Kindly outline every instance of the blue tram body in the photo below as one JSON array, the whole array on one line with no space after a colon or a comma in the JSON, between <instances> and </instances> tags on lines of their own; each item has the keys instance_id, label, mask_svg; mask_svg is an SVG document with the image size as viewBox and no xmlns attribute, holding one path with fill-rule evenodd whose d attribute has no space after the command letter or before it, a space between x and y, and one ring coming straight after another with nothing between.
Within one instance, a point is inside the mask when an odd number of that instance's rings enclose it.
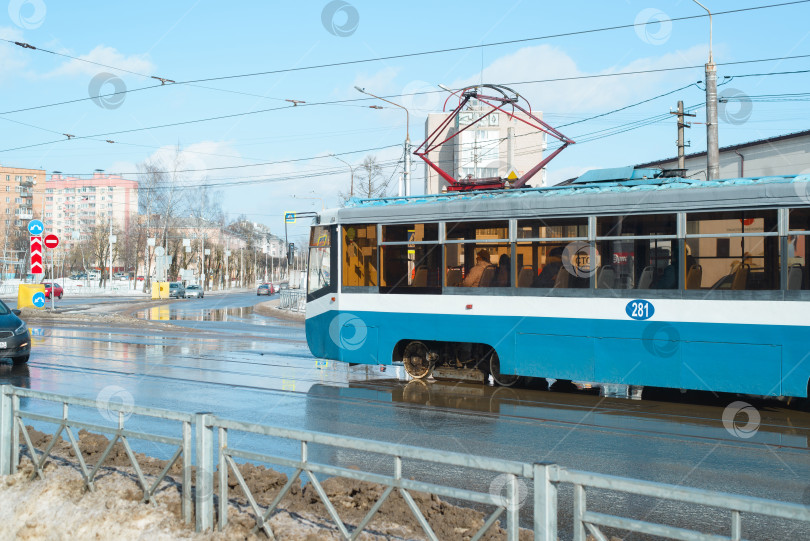
<instances>
[{"instance_id":1,"label":"blue tram body","mask_svg":"<svg viewBox=\"0 0 810 541\"><path fill-rule=\"evenodd\" d=\"M810 373L810 276L805 259L810 252L810 177L800 176L700 182L676 178L635 179L576 183L563 187L361 201L348 208L323 213L312 230L306 327L308 345L315 356L352 363L385 364L403 361L410 374L422 378L435 369L477 371L510 385L516 376L782 396L807 397ZM475 285L475 264L483 268Z\"/></svg>"}]
</instances>

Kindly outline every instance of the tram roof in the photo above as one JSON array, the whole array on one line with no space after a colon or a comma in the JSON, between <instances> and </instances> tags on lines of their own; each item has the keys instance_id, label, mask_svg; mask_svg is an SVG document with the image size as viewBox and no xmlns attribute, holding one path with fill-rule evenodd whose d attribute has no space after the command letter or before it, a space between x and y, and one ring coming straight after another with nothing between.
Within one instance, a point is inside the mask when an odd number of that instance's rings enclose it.
<instances>
[{"instance_id":1,"label":"tram roof","mask_svg":"<svg viewBox=\"0 0 810 541\"><path fill-rule=\"evenodd\" d=\"M530 216L567 216L591 214L619 214L752 208L780 206L810 207L810 175L795 175L724 179L706 181L676 177L668 178L647 178L611 181L580 182L563 186L469 192L459 192L403 197L351 200L346 207L323 215L322 223L353 221L363 223L403 221L428 221L478 219Z\"/></svg>"}]
</instances>

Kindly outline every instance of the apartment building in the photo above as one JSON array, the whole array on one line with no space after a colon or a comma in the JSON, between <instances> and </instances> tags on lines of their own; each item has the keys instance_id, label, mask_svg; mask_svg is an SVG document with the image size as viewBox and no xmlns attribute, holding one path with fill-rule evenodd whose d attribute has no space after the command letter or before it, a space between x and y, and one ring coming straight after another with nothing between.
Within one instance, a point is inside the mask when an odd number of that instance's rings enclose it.
<instances>
[{"instance_id":1,"label":"apartment building","mask_svg":"<svg viewBox=\"0 0 810 541\"><path fill-rule=\"evenodd\" d=\"M40 169L36 169L0 166L0 221L4 232L12 231L16 227L25 227L28 221L33 218L33 207L34 191L42 189L46 176L46 172Z\"/></svg>"},{"instance_id":2,"label":"apartment building","mask_svg":"<svg viewBox=\"0 0 810 541\"><path fill-rule=\"evenodd\" d=\"M67 246L87 239L92 228L97 224L106 223L108 219L112 219L114 224L125 231L137 223L139 185L136 181L128 180L116 175L107 175L97 172L85 178L65 176L55 173L44 184L43 190L36 190L34 200L34 209L41 213L46 231L57 234Z\"/></svg>"},{"instance_id":3,"label":"apartment building","mask_svg":"<svg viewBox=\"0 0 810 541\"><path fill-rule=\"evenodd\" d=\"M429 155L430 159L456 179L497 177L506 178L513 169L519 177L540 162L546 147L545 135L524 122L500 112L491 113L472 127L464 129L487 113L491 109L471 99L468 105L455 120L447 125L436 141L442 141L463 130L461 134ZM425 194L441 193L449 184L425 163ZM449 117L450 113L430 113L426 119L425 128L426 137L432 133ZM546 174L545 168L530 181L530 186L544 186ZM514 116L530 121L526 115L517 111ZM542 112L533 112L538 118L542 119Z\"/></svg>"}]
</instances>

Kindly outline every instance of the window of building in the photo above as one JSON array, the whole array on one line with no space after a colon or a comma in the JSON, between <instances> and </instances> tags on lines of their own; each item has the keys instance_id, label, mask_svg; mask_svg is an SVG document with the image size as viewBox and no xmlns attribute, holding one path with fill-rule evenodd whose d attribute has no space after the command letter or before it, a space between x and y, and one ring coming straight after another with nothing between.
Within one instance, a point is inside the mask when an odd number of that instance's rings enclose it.
<instances>
[{"instance_id":1,"label":"window of building","mask_svg":"<svg viewBox=\"0 0 810 541\"><path fill-rule=\"evenodd\" d=\"M52 194L54 191L54 189L52 188L46 188L45 191L46 194Z\"/></svg>"},{"instance_id":2,"label":"window of building","mask_svg":"<svg viewBox=\"0 0 810 541\"><path fill-rule=\"evenodd\" d=\"M346 225L341 228L343 261L342 276L342 286L361 286L370 287L378 285L377 268L378 249L377 244L377 225Z\"/></svg>"},{"instance_id":3,"label":"window of building","mask_svg":"<svg viewBox=\"0 0 810 541\"><path fill-rule=\"evenodd\" d=\"M383 227L383 241L380 247L380 278L381 292L394 293L441 293L441 254L438 242L438 224L398 224Z\"/></svg>"},{"instance_id":4,"label":"window of building","mask_svg":"<svg viewBox=\"0 0 810 541\"><path fill-rule=\"evenodd\" d=\"M46 196L46 201L53 201L53 197L51 196L47 197Z\"/></svg>"},{"instance_id":5,"label":"window of building","mask_svg":"<svg viewBox=\"0 0 810 541\"><path fill-rule=\"evenodd\" d=\"M20 197L16 198L15 199L15 203L17 204L21 204L22 202L22 198L18 198Z\"/></svg>"},{"instance_id":6,"label":"window of building","mask_svg":"<svg viewBox=\"0 0 810 541\"><path fill-rule=\"evenodd\" d=\"M6 197L5 200L6 203L10 203L10 197Z\"/></svg>"},{"instance_id":7,"label":"window of building","mask_svg":"<svg viewBox=\"0 0 810 541\"><path fill-rule=\"evenodd\" d=\"M730 290L771 290L780 289L780 253L776 210L755 210L687 214L684 270L686 274L685 284L687 289Z\"/></svg>"},{"instance_id":8,"label":"window of building","mask_svg":"<svg viewBox=\"0 0 810 541\"><path fill-rule=\"evenodd\" d=\"M10 192L10 186L6 186L6 192Z\"/></svg>"},{"instance_id":9,"label":"window of building","mask_svg":"<svg viewBox=\"0 0 810 541\"><path fill-rule=\"evenodd\" d=\"M21 182L23 177L21 176L23 175L18 175L15 177L15 181L20 182Z\"/></svg>"},{"instance_id":10,"label":"window of building","mask_svg":"<svg viewBox=\"0 0 810 541\"><path fill-rule=\"evenodd\" d=\"M509 232L508 221L467 222L450 222L446 223L445 268L445 286L450 287L510 287L513 281L511 269L511 245L509 241Z\"/></svg>"},{"instance_id":11,"label":"window of building","mask_svg":"<svg viewBox=\"0 0 810 541\"><path fill-rule=\"evenodd\" d=\"M596 245L600 263L596 271L596 289L678 289L677 238L676 214L657 214L655 215L633 215L596 217L597 240Z\"/></svg>"},{"instance_id":12,"label":"window of building","mask_svg":"<svg viewBox=\"0 0 810 541\"><path fill-rule=\"evenodd\" d=\"M11 180L10 175L7 174L6 177L6 181L10 181Z\"/></svg>"}]
</instances>

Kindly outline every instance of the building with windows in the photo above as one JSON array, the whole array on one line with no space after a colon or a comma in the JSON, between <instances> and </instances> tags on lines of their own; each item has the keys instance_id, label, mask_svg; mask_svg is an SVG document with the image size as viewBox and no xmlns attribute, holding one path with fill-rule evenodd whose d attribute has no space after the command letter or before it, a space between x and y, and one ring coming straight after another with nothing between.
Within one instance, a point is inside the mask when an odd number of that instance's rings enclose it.
<instances>
[{"instance_id":1,"label":"building with windows","mask_svg":"<svg viewBox=\"0 0 810 541\"><path fill-rule=\"evenodd\" d=\"M105 223L110 219L123 230L129 229L137 221L139 183L114 175L105 175L101 173L94 173L90 178L70 177L54 174L44 184L44 189L36 191L33 208L41 210L46 231L57 234L62 242L69 245L86 239L94 225Z\"/></svg>"},{"instance_id":2,"label":"building with windows","mask_svg":"<svg viewBox=\"0 0 810 541\"><path fill-rule=\"evenodd\" d=\"M541 161L546 145L545 134L518 120L500 112L495 112L427 156L435 163L457 179L468 177L477 178L497 177L506 178L513 169L519 177ZM442 132L438 141L447 139L485 114L491 108L481 106L477 100L470 100L469 104ZM425 163L425 194L440 193L449 184ZM426 121L425 132L426 138L449 117L451 113L430 113ZM534 187L545 186L546 171L542 170L529 182ZM530 120L522 113L516 111L515 115ZM542 119L542 112L534 112L536 116Z\"/></svg>"},{"instance_id":3,"label":"building with windows","mask_svg":"<svg viewBox=\"0 0 810 541\"><path fill-rule=\"evenodd\" d=\"M719 164L720 168L720 178L756 177L804 174L810 173L810 130L797 132L720 148ZM685 155L686 178L706 179L707 158L705 151ZM678 167L677 157L645 163L635 167L640 168L651 168L674 169Z\"/></svg>"},{"instance_id":4,"label":"building with windows","mask_svg":"<svg viewBox=\"0 0 810 541\"><path fill-rule=\"evenodd\" d=\"M3 226L3 231L8 231L16 226L24 227L33 216L33 208L34 190L41 189L46 177L46 171L39 169L34 169L0 166L0 206L0 219Z\"/></svg>"}]
</instances>

